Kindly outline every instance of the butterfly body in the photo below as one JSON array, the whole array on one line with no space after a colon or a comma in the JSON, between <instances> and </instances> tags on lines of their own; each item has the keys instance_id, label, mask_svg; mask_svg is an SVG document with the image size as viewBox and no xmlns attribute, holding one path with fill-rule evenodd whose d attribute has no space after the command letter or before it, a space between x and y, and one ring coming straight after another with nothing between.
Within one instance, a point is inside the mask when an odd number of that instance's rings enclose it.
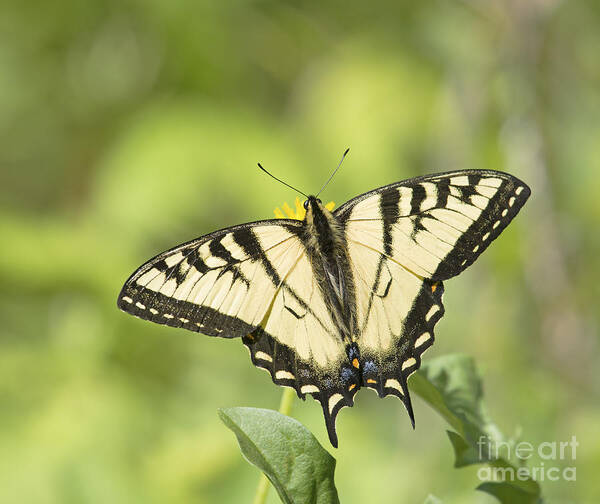
<instances>
[{"instance_id":1,"label":"butterfly body","mask_svg":"<svg viewBox=\"0 0 600 504\"><path fill-rule=\"evenodd\" d=\"M331 309L341 341L347 345L356 340L357 332L354 304L355 297L353 280L350 274L351 270L343 228L333 214L314 196L309 196L306 202L306 214L303 223L304 229L300 237L305 245L308 257L316 280L322 295Z\"/></svg>"},{"instance_id":2,"label":"butterfly body","mask_svg":"<svg viewBox=\"0 0 600 504\"><path fill-rule=\"evenodd\" d=\"M227 338L240 337L249 350L253 364L268 371L276 384L293 387L302 399L309 393L321 403L331 443L337 447L336 418L341 407L353 405L354 396L361 387L373 388L380 396L394 395L402 400L414 426L414 417L407 384L408 376L419 368L422 353L434 343L433 329L444 313L442 301L444 282L469 266L514 217L530 195L529 187L515 177L501 172L468 170L420 177L385 186L352 199L332 213L313 195L306 200L304 220L278 219L240 225L214 232L160 254L139 268L125 284L117 301L120 309L147 320Z\"/></svg>"}]
</instances>

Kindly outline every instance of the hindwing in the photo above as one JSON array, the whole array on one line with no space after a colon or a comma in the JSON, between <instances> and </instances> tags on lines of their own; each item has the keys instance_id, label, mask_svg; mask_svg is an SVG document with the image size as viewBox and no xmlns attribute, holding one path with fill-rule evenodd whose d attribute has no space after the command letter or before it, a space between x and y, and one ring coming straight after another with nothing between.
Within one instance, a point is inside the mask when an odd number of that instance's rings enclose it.
<instances>
[{"instance_id":1,"label":"hindwing","mask_svg":"<svg viewBox=\"0 0 600 504\"><path fill-rule=\"evenodd\" d=\"M377 391L379 396L395 395L402 400L414 426L414 417L407 382L408 377L420 367L422 353L434 343L434 327L444 314L442 299L444 288L443 283L417 277L393 260L360 242L352 240L348 244L355 281L361 286L357 289L357 315L360 330L358 340L361 357L362 384Z\"/></svg>"}]
</instances>

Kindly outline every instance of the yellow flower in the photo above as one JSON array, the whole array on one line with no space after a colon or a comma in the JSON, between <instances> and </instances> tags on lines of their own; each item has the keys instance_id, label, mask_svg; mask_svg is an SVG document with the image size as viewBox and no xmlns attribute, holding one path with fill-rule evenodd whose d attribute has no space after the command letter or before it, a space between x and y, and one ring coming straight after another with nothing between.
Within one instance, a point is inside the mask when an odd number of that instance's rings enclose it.
<instances>
[{"instance_id":1,"label":"yellow flower","mask_svg":"<svg viewBox=\"0 0 600 504\"><path fill-rule=\"evenodd\" d=\"M274 209L274 213L276 218L287 218L299 220L303 220L305 216L306 212L302 203L299 197L296 197L295 202L295 209L291 208L285 201L281 207L281 210L278 206ZM332 200L324 206L331 212L336 204Z\"/></svg>"}]
</instances>

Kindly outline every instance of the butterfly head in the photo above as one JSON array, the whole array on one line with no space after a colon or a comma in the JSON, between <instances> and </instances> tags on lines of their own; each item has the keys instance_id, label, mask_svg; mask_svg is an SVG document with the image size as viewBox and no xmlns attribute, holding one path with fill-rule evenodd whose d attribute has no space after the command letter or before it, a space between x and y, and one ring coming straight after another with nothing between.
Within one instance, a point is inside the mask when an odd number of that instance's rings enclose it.
<instances>
[{"instance_id":1,"label":"butterfly head","mask_svg":"<svg viewBox=\"0 0 600 504\"><path fill-rule=\"evenodd\" d=\"M322 203L320 199L316 197L311 195L312 196L308 196L308 199L304 201L303 205L305 210L308 212L310 207L311 208L317 205L321 205L322 207Z\"/></svg>"},{"instance_id":2,"label":"butterfly head","mask_svg":"<svg viewBox=\"0 0 600 504\"><path fill-rule=\"evenodd\" d=\"M306 210L305 221L312 223L316 220L320 220L324 218L324 214L329 213L329 211L325 208L320 199L315 196L311 195L304 201L303 205L305 210Z\"/></svg>"},{"instance_id":3,"label":"butterfly head","mask_svg":"<svg viewBox=\"0 0 600 504\"><path fill-rule=\"evenodd\" d=\"M306 227L307 234L318 253L324 256L328 256L331 252L334 245L342 241L342 233L338 221L328 208L329 205L323 205L320 199L315 196L309 196L304 205L306 212L304 223Z\"/></svg>"}]
</instances>

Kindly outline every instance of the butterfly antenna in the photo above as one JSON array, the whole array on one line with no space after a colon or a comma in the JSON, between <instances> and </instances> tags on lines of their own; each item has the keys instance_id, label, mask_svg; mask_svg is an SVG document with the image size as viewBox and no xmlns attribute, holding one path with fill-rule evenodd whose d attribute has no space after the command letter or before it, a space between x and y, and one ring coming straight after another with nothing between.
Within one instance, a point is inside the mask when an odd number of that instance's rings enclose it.
<instances>
[{"instance_id":1,"label":"butterfly antenna","mask_svg":"<svg viewBox=\"0 0 600 504\"><path fill-rule=\"evenodd\" d=\"M264 172L271 177L284 185L296 191L304 196L308 198L308 196L303 192L290 185L278 178L273 175L269 172L259 163L258 162L258 167Z\"/></svg>"},{"instance_id":2,"label":"butterfly antenna","mask_svg":"<svg viewBox=\"0 0 600 504\"><path fill-rule=\"evenodd\" d=\"M336 173L339 169L344 159L348 153L349 152L349 148L347 148L344 152L336 168L333 172L329 178L322 187L317 194L316 197L318 197L321 192L322 192L332 179Z\"/></svg>"}]
</instances>

